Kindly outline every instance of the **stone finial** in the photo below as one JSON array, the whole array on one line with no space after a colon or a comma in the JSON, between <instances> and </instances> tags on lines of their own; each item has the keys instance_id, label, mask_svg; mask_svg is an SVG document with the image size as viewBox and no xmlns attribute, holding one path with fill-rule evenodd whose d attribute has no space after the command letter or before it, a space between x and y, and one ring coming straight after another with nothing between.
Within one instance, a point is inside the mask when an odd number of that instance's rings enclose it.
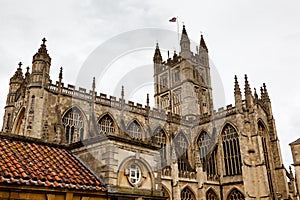
<instances>
[{"instance_id":1,"label":"stone finial","mask_svg":"<svg viewBox=\"0 0 300 200\"><path fill-rule=\"evenodd\" d=\"M149 106L149 93L147 93L147 97L146 102L148 108Z\"/></svg>"},{"instance_id":2,"label":"stone finial","mask_svg":"<svg viewBox=\"0 0 300 200\"><path fill-rule=\"evenodd\" d=\"M267 88L265 83L263 83L263 88L264 96L264 100L269 101L270 101L270 99L268 93Z\"/></svg>"},{"instance_id":3,"label":"stone finial","mask_svg":"<svg viewBox=\"0 0 300 200\"><path fill-rule=\"evenodd\" d=\"M252 108L253 104L253 98L249 82L248 83L248 78L246 74L245 75L245 94L246 108L248 108L248 109Z\"/></svg>"},{"instance_id":4,"label":"stone finial","mask_svg":"<svg viewBox=\"0 0 300 200\"><path fill-rule=\"evenodd\" d=\"M121 99L124 100L124 86L122 84L121 93Z\"/></svg>"},{"instance_id":5,"label":"stone finial","mask_svg":"<svg viewBox=\"0 0 300 200\"><path fill-rule=\"evenodd\" d=\"M259 99L258 98L257 92L255 87L254 90L254 95L255 99Z\"/></svg>"},{"instance_id":6,"label":"stone finial","mask_svg":"<svg viewBox=\"0 0 300 200\"><path fill-rule=\"evenodd\" d=\"M42 39L43 45L45 45L46 41L47 41L45 37Z\"/></svg>"},{"instance_id":7,"label":"stone finial","mask_svg":"<svg viewBox=\"0 0 300 200\"><path fill-rule=\"evenodd\" d=\"M27 78L28 79L30 74L29 69L30 69L28 65L26 68L25 78Z\"/></svg>"},{"instance_id":8,"label":"stone finial","mask_svg":"<svg viewBox=\"0 0 300 200\"><path fill-rule=\"evenodd\" d=\"M245 73L245 95L253 93L251 91L251 89L250 84L249 84L247 75Z\"/></svg>"},{"instance_id":9,"label":"stone finial","mask_svg":"<svg viewBox=\"0 0 300 200\"><path fill-rule=\"evenodd\" d=\"M96 86L95 81L95 77L93 77L92 87L93 93L95 90Z\"/></svg>"},{"instance_id":10,"label":"stone finial","mask_svg":"<svg viewBox=\"0 0 300 200\"><path fill-rule=\"evenodd\" d=\"M21 69L22 63L23 62L19 62L18 65L19 67L17 68Z\"/></svg>"},{"instance_id":11,"label":"stone finial","mask_svg":"<svg viewBox=\"0 0 300 200\"><path fill-rule=\"evenodd\" d=\"M60 67L59 77L60 81L63 77L63 69L64 68Z\"/></svg>"}]
</instances>

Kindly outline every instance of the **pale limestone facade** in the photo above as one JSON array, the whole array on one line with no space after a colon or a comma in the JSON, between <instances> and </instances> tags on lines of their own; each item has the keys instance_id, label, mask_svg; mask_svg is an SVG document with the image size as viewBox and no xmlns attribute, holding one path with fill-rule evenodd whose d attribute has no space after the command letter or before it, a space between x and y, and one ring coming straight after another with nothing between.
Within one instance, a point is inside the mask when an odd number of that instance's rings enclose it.
<instances>
[{"instance_id":1,"label":"pale limestone facade","mask_svg":"<svg viewBox=\"0 0 300 200\"><path fill-rule=\"evenodd\" d=\"M237 80L235 76L235 106L230 105L215 112L213 104L208 50L202 35L197 53L190 51L190 41L185 27L183 27L180 52L164 62L157 43L153 59L154 67L155 108L149 108L149 96L145 106L125 101L123 89L120 99L95 92L95 79L90 91L82 88L76 89L73 85L64 86L61 69L57 83L52 82L49 75L51 63L51 59L46 50L45 40L33 58L31 73L27 70L24 78L20 64L15 74L10 80L10 88L5 109L2 131L37 138L51 142L70 145L76 155L108 184L111 199L163 199L162 194L169 199L179 200L200 199L279 199L297 198L296 194L292 195L288 185L287 172L283 165L270 99L265 84L261 89L260 97L252 91L245 75L244 99Z\"/></svg>"}]
</instances>

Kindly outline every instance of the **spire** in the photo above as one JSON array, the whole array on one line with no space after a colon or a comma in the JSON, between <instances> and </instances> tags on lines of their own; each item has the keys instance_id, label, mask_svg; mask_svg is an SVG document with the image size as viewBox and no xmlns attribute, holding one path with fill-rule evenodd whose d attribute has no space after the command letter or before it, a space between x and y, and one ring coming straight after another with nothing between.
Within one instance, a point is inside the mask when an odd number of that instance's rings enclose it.
<instances>
[{"instance_id":1,"label":"spire","mask_svg":"<svg viewBox=\"0 0 300 200\"><path fill-rule=\"evenodd\" d=\"M162 62L162 58L161 53L159 48L159 44L157 43L156 42L156 47L153 59L153 62L159 64Z\"/></svg>"},{"instance_id":2,"label":"spire","mask_svg":"<svg viewBox=\"0 0 300 200\"><path fill-rule=\"evenodd\" d=\"M245 95L252 94L249 82L248 81L247 75L245 73Z\"/></svg>"},{"instance_id":3,"label":"spire","mask_svg":"<svg viewBox=\"0 0 300 200\"><path fill-rule=\"evenodd\" d=\"M253 104L253 98L249 82L248 81L247 75L245 73L245 95L246 107L247 109L252 108Z\"/></svg>"},{"instance_id":4,"label":"spire","mask_svg":"<svg viewBox=\"0 0 300 200\"><path fill-rule=\"evenodd\" d=\"M42 60L48 62L49 64L51 63L51 59L47 51L46 44L45 44L47 40L45 39L47 38L43 38L42 41L42 43L39 49L38 48L38 52L33 56L33 62L37 60Z\"/></svg>"},{"instance_id":5,"label":"spire","mask_svg":"<svg viewBox=\"0 0 300 200\"><path fill-rule=\"evenodd\" d=\"M236 74L234 78L235 79L234 88L234 94L236 95L240 95L241 97L241 93L239 85Z\"/></svg>"},{"instance_id":6,"label":"spire","mask_svg":"<svg viewBox=\"0 0 300 200\"><path fill-rule=\"evenodd\" d=\"M184 35L188 36L187 33L186 28L185 30L185 25L183 25L182 35Z\"/></svg>"},{"instance_id":7,"label":"spire","mask_svg":"<svg viewBox=\"0 0 300 200\"><path fill-rule=\"evenodd\" d=\"M263 83L263 89L264 97L265 99L263 100L270 101L270 99L268 93L267 88L265 83Z\"/></svg>"},{"instance_id":8,"label":"spire","mask_svg":"<svg viewBox=\"0 0 300 200\"><path fill-rule=\"evenodd\" d=\"M242 96L239 85L236 74L234 78L235 79L234 84L234 90L235 104L237 111L241 113L243 111L242 108Z\"/></svg>"},{"instance_id":9,"label":"spire","mask_svg":"<svg viewBox=\"0 0 300 200\"><path fill-rule=\"evenodd\" d=\"M180 55L184 58L190 58L191 54L190 47L190 42L187 32L185 28L185 25L183 25L182 33L180 43L181 48L181 52Z\"/></svg>"},{"instance_id":10,"label":"spire","mask_svg":"<svg viewBox=\"0 0 300 200\"><path fill-rule=\"evenodd\" d=\"M183 42L190 42L187 32L185 28L185 25L183 25L182 33L181 37L180 44Z\"/></svg>"},{"instance_id":11,"label":"spire","mask_svg":"<svg viewBox=\"0 0 300 200\"><path fill-rule=\"evenodd\" d=\"M208 48L207 47L204 39L202 34L201 33L200 46L199 51L203 49L207 52L208 52Z\"/></svg>"}]
</instances>

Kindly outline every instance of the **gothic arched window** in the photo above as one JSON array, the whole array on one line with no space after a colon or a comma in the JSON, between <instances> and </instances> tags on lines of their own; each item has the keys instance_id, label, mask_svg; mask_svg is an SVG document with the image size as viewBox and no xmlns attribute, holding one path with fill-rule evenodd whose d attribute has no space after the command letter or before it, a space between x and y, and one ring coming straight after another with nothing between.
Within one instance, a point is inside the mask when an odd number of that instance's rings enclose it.
<instances>
[{"instance_id":1,"label":"gothic arched window","mask_svg":"<svg viewBox=\"0 0 300 200\"><path fill-rule=\"evenodd\" d=\"M134 120L133 123L132 121L128 127L128 133L131 137L135 139L142 140L142 132L143 134L142 128L138 123L138 122Z\"/></svg>"},{"instance_id":2,"label":"gothic arched window","mask_svg":"<svg viewBox=\"0 0 300 200\"><path fill-rule=\"evenodd\" d=\"M160 147L161 162L163 166L165 164L167 159L166 148L166 142L167 140L166 135L163 129L158 129L160 130L157 130L155 135L154 136L154 143L160 146L161 148Z\"/></svg>"},{"instance_id":3,"label":"gothic arched window","mask_svg":"<svg viewBox=\"0 0 300 200\"><path fill-rule=\"evenodd\" d=\"M224 158L225 168L225 175L228 176L238 175L242 173L242 171L241 164L242 166L241 157L238 133L235 128L229 124L226 124L222 131L222 141Z\"/></svg>"},{"instance_id":4,"label":"gothic arched window","mask_svg":"<svg viewBox=\"0 0 300 200\"><path fill-rule=\"evenodd\" d=\"M109 114L104 115L98 122L98 126L99 126L100 133L111 133L115 132L115 125L113 120Z\"/></svg>"},{"instance_id":5,"label":"gothic arched window","mask_svg":"<svg viewBox=\"0 0 300 200\"><path fill-rule=\"evenodd\" d=\"M197 143L199 150L199 154L201 162L204 163L205 161L205 159L209 151L210 142L210 138L208 134L204 131L203 130L200 134L199 139L198 137Z\"/></svg>"},{"instance_id":6,"label":"gothic arched window","mask_svg":"<svg viewBox=\"0 0 300 200\"><path fill-rule=\"evenodd\" d=\"M162 192L164 197L168 197L166 198L169 200L171 199L169 193L165 187L163 185L162 190Z\"/></svg>"},{"instance_id":7,"label":"gothic arched window","mask_svg":"<svg viewBox=\"0 0 300 200\"><path fill-rule=\"evenodd\" d=\"M209 189L206 194L206 200L218 200L218 197L216 193L211 189Z\"/></svg>"},{"instance_id":8,"label":"gothic arched window","mask_svg":"<svg viewBox=\"0 0 300 200\"><path fill-rule=\"evenodd\" d=\"M188 142L186 138L182 132L179 132L174 139L175 148L178 160L178 170L181 171L187 171L188 169Z\"/></svg>"},{"instance_id":9,"label":"gothic arched window","mask_svg":"<svg viewBox=\"0 0 300 200\"><path fill-rule=\"evenodd\" d=\"M181 192L181 200L196 200L195 196L194 195L190 189L186 187L187 188L184 188Z\"/></svg>"},{"instance_id":10,"label":"gothic arched window","mask_svg":"<svg viewBox=\"0 0 300 200\"><path fill-rule=\"evenodd\" d=\"M24 118L25 110L23 107L21 111L19 114L15 130L14 132L17 134L21 135L23 133L24 123Z\"/></svg>"},{"instance_id":11,"label":"gothic arched window","mask_svg":"<svg viewBox=\"0 0 300 200\"><path fill-rule=\"evenodd\" d=\"M73 143L83 139L84 127L83 116L81 112L78 108L74 107L68 111L64 116L63 118L63 122L65 130L66 136L66 143Z\"/></svg>"},{"instance_id":12,"label":"gothic arched window","mask_svg":"<svg viewBox=\"0 0 300 200\"><path fill-rule=\"evenodd\" d=\"M273 196L274 192L272 184L271 171L269 158L268 154L267 141L267 133L266 129L264 125L260 120L257 125L258 125L258 133L261 137L262 142L263 152L265 163L267 171L268 180L269 186L270 191Z\"/></svg>"},{"instance_id":13,"label":"gothic arched window","mask_svg":"<svg viewBox=\"0 0 300 200\"><path fill-rule=\"evenodd\" d=\"M227 198L227 200L244 200L245 198L245 197L239 190L235 189L233 189L230 193Z\"/></svg>"}]
</instances>

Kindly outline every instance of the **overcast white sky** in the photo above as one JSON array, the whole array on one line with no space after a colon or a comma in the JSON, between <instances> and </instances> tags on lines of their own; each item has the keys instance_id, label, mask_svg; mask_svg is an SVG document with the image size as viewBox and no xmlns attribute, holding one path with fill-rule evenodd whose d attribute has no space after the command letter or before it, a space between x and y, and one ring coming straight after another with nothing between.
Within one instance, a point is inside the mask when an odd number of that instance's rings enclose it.
<instances>
[{"instance_id":1,"label":"overcast white sky","mask_svg":"<svg viewBox=\"0 0 300 200\"><path fill-rule=\"evenodd\" d=\"M199 41L200 30L204 34L211 58L221 76L226 97L226 104L233 104L233 75L238 75L241 88L243 88L243 76L247 72L251 87L259 88L264 81L267 85L272 103L284 161L286 166L292 162L289 144L300 136L299 107L300 95L299 91L300 57L300 15L299 11L300 1L294 0L242 0L178 1L174 0L156 1L124 0L120 1L98 0L32 1L1 0L0 5L0 61L1 66L0 81L0 116L2 116L8 89L9 78L13 75L20 61L24 62L23 69L31 65L32 57L38 49L43 37L47 38L47 46L49 53L52 58L51 79L57 81L59 67L64 66L64 83L76 83L76 78L83 63L91 52L105 41L124 32L144 28L152 27L176 31L176 24L167 22L172 16L179 16L179 22L184 21L190 38L195 41ZM140 51L136 54L149 59L145 64L151 64L153 51L146 51L143 56ZM132 63L125 68L134 66L135 62L125 57L123 58L125 64ZM98 91L109 93L104 84L100 84Z\"/></svg>"}]
</instances>

